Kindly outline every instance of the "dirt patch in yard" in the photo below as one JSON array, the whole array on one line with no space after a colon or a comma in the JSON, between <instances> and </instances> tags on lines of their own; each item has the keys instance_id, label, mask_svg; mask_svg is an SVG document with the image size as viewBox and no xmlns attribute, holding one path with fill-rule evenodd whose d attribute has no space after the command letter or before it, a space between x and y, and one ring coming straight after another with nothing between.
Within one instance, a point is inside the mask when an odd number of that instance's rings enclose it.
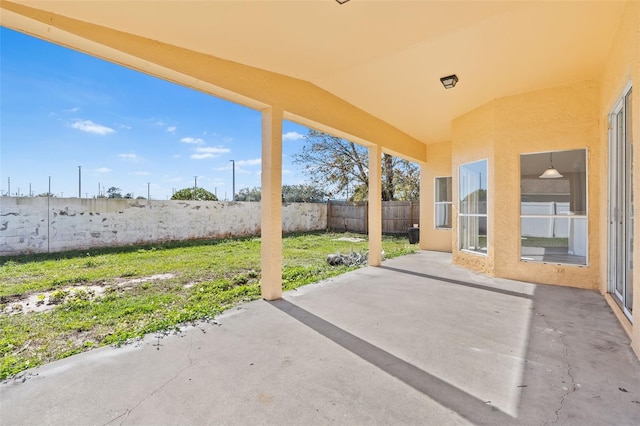
<instances>
[{"instance_id":1,"label":"dirt patch in yard","mask_svg":"<svg viewBox=\"0 0 640 426\"><path fill-rule=\"evenodd\" d=\"M167 273L165 274L157 274L145 277L130 279L117 279L114 284L90 285L71 286L46 292L30 294L8 303L3 312L10 315L21 314L27 314L33 312L46 312L52 310L58 305L73 299L92 300L102 296L109 288L114 287L124 289L133 287L140 284L152 281L159 281L174 278L175 274Z\"/></svg>"}]
</instances>

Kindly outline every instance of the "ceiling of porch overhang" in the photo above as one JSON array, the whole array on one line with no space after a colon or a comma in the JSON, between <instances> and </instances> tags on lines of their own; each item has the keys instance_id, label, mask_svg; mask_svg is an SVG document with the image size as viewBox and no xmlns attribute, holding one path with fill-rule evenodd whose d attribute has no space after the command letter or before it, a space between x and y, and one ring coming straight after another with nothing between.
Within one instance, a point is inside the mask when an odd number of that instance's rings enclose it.
<instances>
[{"instance_id":1,"label":"ceiling of porch overhang","mask_svg":"<svg viewBox=\"0 0 640 426\"><path fill-rule=\"evenodd\" d=\"M382 1L352 0L341 6L334 0L266 1L55 1L18 0L17 3L99 25L311 82L425 143L439 142L450 138L452 119L496 98L599 77L626 2L610 1ZM460 80L454 89L444 90L438 77L456 73Z\"/></svg>"}]
</instances>

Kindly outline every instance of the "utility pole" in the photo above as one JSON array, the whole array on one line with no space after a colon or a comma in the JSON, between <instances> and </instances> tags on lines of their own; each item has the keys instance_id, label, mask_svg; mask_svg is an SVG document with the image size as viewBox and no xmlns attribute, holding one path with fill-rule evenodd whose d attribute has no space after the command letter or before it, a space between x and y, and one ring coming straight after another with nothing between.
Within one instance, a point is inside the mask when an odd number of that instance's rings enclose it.
<instances>
[{"instance_id":1,"label":"utility pole","mask_svg":"<svg viewBox=\"0 0 640 426\"><path fill-rule=\"evenodd\" d=\"M33 184L29 183L29 197L32 197L33 196L32 191L32 185Z\"/></svg>"},{"instance_id":2,"label":"utility pole","mask_svg":"<svg viewBox=\"0 0 640 426\"><path fill-rule=\"evenodd\" d=\"M235 160L230 160L232 163L232 201L236 202L235 201Z\"/></svg>"},{"instance_id":3,"label":"utility pole","mask_svg":"<svg viewBox=\"0 0 640 426\"><path fill-rule=\"evenodd\" d=\"M8 190L7 192L8 196L11 196L11 190L10 177L6 178L8 179Z\"/></svg>"},{"instance_id":4,"label":"utility pole","mask_svg":"<svg viewBox=\"0 0 640 426\"><path fill-rule=\"evenodd\" d=\"M78 166L78 198L81 198L81 167L83 166Z\"/></svg>"},{"instance_id":5,"label":"utility pole","mask_svg":"<svg viewBox=\"0 0 640 426\"><path fill-rule=\"evenodd\" d=\"M150 182L147 182L148 191L146 192L148 193L147 196L147 200L150 200Z\"/></svg>"},{"instance_id":6,"label":"utility pole","mask_svg":"<svg viewBox=\"0 0 640 426\"><path fill-rule=\"evenodd\" d=\"M198 176L194 176L194 189L197 189L197 180Z\"/></svg>"}]
</instances>

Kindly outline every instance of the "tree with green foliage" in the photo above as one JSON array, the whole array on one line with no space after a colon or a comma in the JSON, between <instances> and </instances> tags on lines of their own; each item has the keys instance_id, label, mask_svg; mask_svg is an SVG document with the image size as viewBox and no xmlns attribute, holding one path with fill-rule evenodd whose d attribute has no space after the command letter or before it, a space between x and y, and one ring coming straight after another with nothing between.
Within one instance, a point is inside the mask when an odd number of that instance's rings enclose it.
<instances>
[{"instance_id":1,"label":"tree with green foliage","mask_svg":"<svg viewBox=\"0 0 640 426\"><path fill-rule=\"evenodd\" d=\"M172 195L171 200L183 200L206 201L218 201L217 197L212 193L208 191L203 188L197 188L191 187L189 188L185 188L177 191Z\"/></svg>"},{"instance_id":2,"label":"tree with green foliage","mask_svg":"<svg viewBox=\"0 0 640 426\"><path fill-rule=\"evenodd\" d=\"M116 187L110 187L107 191L107 197L110 198L123 198L122 196L121 189Z\"/></svg>"},{"instance_id":3,"label":"tree with green foliage","mask_svg":"<svg viewBox=\"0 0 640 426\"><path fill-rule=\"evenodd\" d=\"M352 142L311 129L305 137L305 144L299 153L294 154L294 163L303 165L307 174L313 184L328 193L339 194L346 194L349 201L362 201L368 199L368 149ZM383 153L382 162L382 197L383 201L400 200L416 200L419 195L419 169L415 163Z\"/></svg>"},{"instance_id":4,"label":"tree with green foliage","mask_svg":"<svg viewBox=\"0 0 640 426\"><path fill-rule=\"evenodd\" d=\"M247 188L249 187L240 189L236 195L235 200L238 201L261 201L261 187Z\"/></svg>"},{"instance_id":5,"label":"tree with green foliage","mask_svg":"<svg viewBox=\"0 0 640 426\"><path fill-rule=\"evenodd\" d=\"M320 188L314 185L302 184L295 185L282 185L282 202L323 202L326 200L327 194ZM240 189L236 195L236 201L261 201L261 187L255 187L253 188L246 188Z\"/></svg>"}]
</instances>

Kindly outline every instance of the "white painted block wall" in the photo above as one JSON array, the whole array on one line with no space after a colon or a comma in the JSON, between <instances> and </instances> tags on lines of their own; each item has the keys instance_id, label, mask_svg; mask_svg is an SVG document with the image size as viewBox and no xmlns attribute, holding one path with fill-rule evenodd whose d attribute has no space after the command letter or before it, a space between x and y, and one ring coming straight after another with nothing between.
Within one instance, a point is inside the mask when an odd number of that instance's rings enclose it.
<instances>
[{"instance_id":1,"label":"white painted block wall","mask_svg":"<svg viewBox=\"0 0 640 426\"><path fill-rule=\"evenodd\" d=\"M260 235L260 203L195 201L156 201L121 199L83 199L28 197L0 197L0 256L34 253L58 252L69 250L172 241L255 235ZM327 229L326 204L291 203L283 205L283 232L305 232Z\"/></svg>"}]
</instances>

